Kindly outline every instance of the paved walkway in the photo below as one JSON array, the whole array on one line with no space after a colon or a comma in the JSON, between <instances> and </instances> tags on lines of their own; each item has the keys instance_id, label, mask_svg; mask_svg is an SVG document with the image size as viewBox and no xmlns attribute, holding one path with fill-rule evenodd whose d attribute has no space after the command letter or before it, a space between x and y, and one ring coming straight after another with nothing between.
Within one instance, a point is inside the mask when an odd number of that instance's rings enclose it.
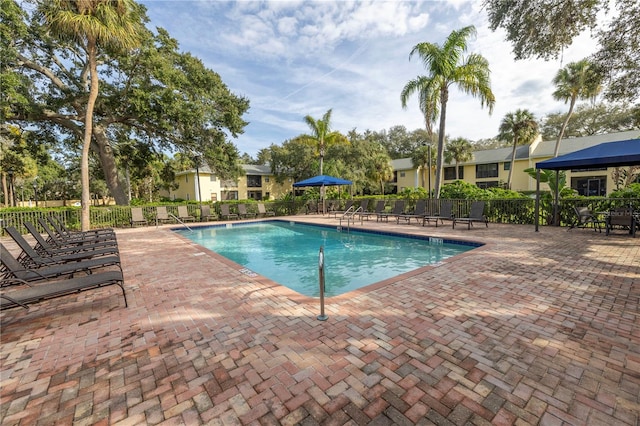
<instances>
[{"instance_id":1,"label":"paved walkway","mask_svg":"<svg viewBox=\"0 0 640 426\"><path fill-rule=\"evenodd\" d=\"M149 424L280 424L595 425L637 425L640 420L640 239L621 234L607 237L587 229L570 230L544 227L536 234L532 227L493 224L472 229L365 222L365 227L484 241L485 247L391 283L327 300L328 322L317 321L318 302L296 294L270 281L241 273L240 268L164 229L151 227L118 231L130 308L126 308L117 287L101 289L1 313L1 397L0 420L3 425L101 424L126 425ZM308 216L296 219L335 223L334 219Z\"/></svg>"}]
</instances>

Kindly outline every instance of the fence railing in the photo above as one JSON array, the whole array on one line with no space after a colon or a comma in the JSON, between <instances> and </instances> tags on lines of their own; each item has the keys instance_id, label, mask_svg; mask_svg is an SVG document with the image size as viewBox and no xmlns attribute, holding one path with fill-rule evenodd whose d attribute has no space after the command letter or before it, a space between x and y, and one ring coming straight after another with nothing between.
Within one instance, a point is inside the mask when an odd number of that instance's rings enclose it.
<instances>
[{"instance_id":1,"label":"fence railing","mask_svg":"<svg viewBox=\"0 0 640 426\"><path fill-rule=\"evenodd\" d=\"M535 225L535 199L485 199L485 214L490 222L495 223L524 224ZM23 233L28 232L22 224L26 221L36 224L38 218L53 214L61 218L66 226L72 229L80 229L80 208L62 208L0 209L0 227L14 226ZM575 221L575 207L587 207L594 212L605 212L614 208L631 206L634 210L640 210L640 199L589 198L560 199L557 215L560 226L568 226ZM92 228L117 227L131 227L131 206L126 206L90 207L90 220ZM288 200L284 201L263 202L267 209L273 211L276 216L317 213L318 201ZM538 225L551 225L553 221L553 203L543 198L541 202L538 220ZM453 214L461 218L467 215L473 200L447 200L453 202ZM156 206L142 206L143 213L149 224L156 224ZM444 199L431 199L427 204L428 213L437 213ZM187 204L187 211L198 220L200 219L200 206L196 204ZM343 208L346 200L326 200L325 206L331 206L337 210ZM178 205L166 205L168 213L178 216ZM252 202L245 202L249 212L257 213L257 204ZM408 200L405 211L409 212L413 209L416 200ZM396 198L386 198L386 204L389 212ZM212 209L220 216L220 202L212 204ZM368 210L372 211L377 198L371 197ZM231 211L237 213L236 205L242 202L231 202Z\"/></svg>"}]
</instances>

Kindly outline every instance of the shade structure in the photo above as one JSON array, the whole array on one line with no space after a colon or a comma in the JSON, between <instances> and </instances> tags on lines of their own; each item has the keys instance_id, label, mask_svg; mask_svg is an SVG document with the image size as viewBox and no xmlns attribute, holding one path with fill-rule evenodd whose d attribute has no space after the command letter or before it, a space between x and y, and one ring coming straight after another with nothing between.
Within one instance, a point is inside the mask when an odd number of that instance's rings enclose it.
<instances>
[{"instance_id":1,"label":"shade structure","mask_svg":"<svg viewBox=\"0 0 640 426\"><path fill-rule=\"evenodd\" d=\"M640 139L630 139L626 140L604 143L587 148L554 158L536 163L536 169L538 170L537 181L535 215L536 219L535 226L536 233L538 230L538 222L540 193L539 186L540 169L551 170L556 170L556 180L560 170L580 169L584 168L605 167L618 167L640 165ZM559 195L557 189L554 198L554 211L553 216L555 225L557 220L558 204Z\"/></svg>"},{"instance_id":2,"label":"shade structure","mask_svg":"<svg viewBox=\"0 0 640 426\"><path fill-rule=\"evenodd\" d=\"M587 148L554 158L536 163L536 169L557 170L563 170L598 167L618 167L636 165L640 165L640 139L631 139L628 140L604 143Z\"/></svg>"},{"instance_id":3,"label":"shade structure","mask_svg":"<svg viewBox=\"0 0 640 426\"><path fill-rule=\"evenodd\" d=\"M351 181L338 178L332 176L324 175L319 175L308 179L294 183L293 186L296 187L319 187L324 186L345 185L349 185L353 183Z\"/></svg>"},{"instance_id":4,"label":"shade structure","mask_svg":"<svg viewBox=\"0 0 640 426\"><path fill-rule=\"evenodd\" d=\"M325 199L324 194L324 186L349 185L353 183L351 181L338 178L332 176L324 175L319 175L314 177L313 177L293 184L293 187L321 187L320 195L322 200L322 213L324 214L326 211Z\"/></svg>"}]
</instances>

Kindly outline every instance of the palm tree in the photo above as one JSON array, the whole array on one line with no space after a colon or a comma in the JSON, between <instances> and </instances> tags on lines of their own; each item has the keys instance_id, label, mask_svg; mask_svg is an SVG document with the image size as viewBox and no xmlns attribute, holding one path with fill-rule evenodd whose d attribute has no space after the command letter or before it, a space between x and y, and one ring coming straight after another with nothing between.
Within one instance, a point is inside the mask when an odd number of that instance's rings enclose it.
<instances>
[{"instance_id":1,"label":"palm tree","mask_svg":"<svg viewBox=\"0 0 640 426\"><path fill-rule=\"evenodd\" d=\"M514 112L507 113L500 124L498 138L507 141L512 141L513 145L512 149L511 164L509 171L507 183L507 189L511 188L513 170L516 154L516 146L531 143L535 139L539 132L538 128L538 124L533 113L525 109L519 109Z\"/></svg>"},{"instance_id":2,"label":"palm tree","mask_svg":"<svg viewBox=\"0 0 640 426\"><path fill-rule=\"evenodd\" d=\"M473 157L473 148L469 140L462 138L456 138L449 142L445 149L444 158L447 163L455 162L455 178L457 181L459 177L458 173L459 167L459 163L471 160Z\"/></svg>"},{"instance_id":3,"label":"palm tree","mask_svg":"<svg viewBox=\"0 0 640 426\"><path fill-rule=\"evenodd\" d=\"M418 92L420 101L421 111L428 116L439 110L440 119L438 135L438 145L436 161L436 171L435 194L438 198L442 177L442 168L444 153L444 146L446 115L446 108L449 96L449 87L454 85L464 92L480 98L482 107L488 105L490 114L496 101L490 86L490 73L488 61L482 56L478 54L473 54L463 57L467 49L467 39L476 33L475 26L468 26L458 30L453 31L447 38L442 46L433 43L425 42L415 45L410 54L410 60L414 53L418 55L429 74L425 76L419 76L406 84L401 93L401 102L405 107L409 97L414 93Z\"/></svg>"},{"instance_id":4,"label":"palm tree","mask_svg":"<svg viewBox=\"0 0 640 426\"><path fill-rule=\"evenodd\" d=\"M331 131L330 124L332 111L330 108L321 119L317 120L309 115L305 116L304 120L311 130L312 135L303 135L303 139L305 142L314 144L317 148L320 160L319 164L320 174L321 176L323 173L323 162L326 149L329 145L341 142L348 143L347 138L343 135L336 131Z\"/></svg>"},{"instance_id":5,"label":"palm tree","mask_svg":"<svg viewBox=\"0 0 640 426\"><path fill-rule=\"evenodd\" d=\"M89 91L84 117L84 134L81 161L82 206L81 217L81 227L84 232L90 228L89 208L90 204L89 171L89 153L93 130L93 113L99 90L98 63L98 52L104 48L111 48L125 50L139 46L142 27L143 8L132 0L51 0L42 4L41 12L47 25L54 35L77 44L84 52L87 66L83 73L89 75L90 80L87 84Z\"/></svg>"},{"instance_id":6,"label":"palm tree","mask_svg":"<svg viewBox=\"0 0 640 426\"><path fill-rule=\"evenodd\" d=\"M556 90L552 93L555 100L564 100L565 103L569 102L569 110L566 116L557 139L554 152L554 158L559 155L560 142L564 135L565 130L570 119L577 99L593 99L599 94L602 88L601 83L601 76L593 65L588 59L584 59L577 62L570 63L565 67L559 70L553 80Z\"/></svg>"},{"instance_id":7,"label":"palm tree","mask_svg":"<svg viewBox=\"0 0 640 426\"><path fill-rule=\"evenodd\" d=\"M380 184L381 194L384 195L384 190L385 182L390 181L393 177L393 169L391 165L389 156L386 152L380 151L375 153L374 153L367 168L366 173L370 179L374 180Z\"/></svg>"}]
</instances>

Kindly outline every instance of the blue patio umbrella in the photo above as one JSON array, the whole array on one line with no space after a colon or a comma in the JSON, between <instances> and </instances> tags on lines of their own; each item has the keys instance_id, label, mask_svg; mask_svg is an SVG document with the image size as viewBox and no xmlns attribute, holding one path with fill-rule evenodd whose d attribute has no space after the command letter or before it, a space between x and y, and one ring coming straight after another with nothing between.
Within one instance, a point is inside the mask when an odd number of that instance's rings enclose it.
<instances>
[{"instance_id":1,"label":"blue patio umbrella","mask_svg":"<svg viewBox=\"0 0 640 426\"><path fill-rule=\"evenodd\" d=\"M319 175L302 181L297 182L292 185L295 187L322 187L321 191L323 206L323 215L325 211L324 186L348 185L352 185L351 181L326 175Z\"/></svg>"}]
</instances>

